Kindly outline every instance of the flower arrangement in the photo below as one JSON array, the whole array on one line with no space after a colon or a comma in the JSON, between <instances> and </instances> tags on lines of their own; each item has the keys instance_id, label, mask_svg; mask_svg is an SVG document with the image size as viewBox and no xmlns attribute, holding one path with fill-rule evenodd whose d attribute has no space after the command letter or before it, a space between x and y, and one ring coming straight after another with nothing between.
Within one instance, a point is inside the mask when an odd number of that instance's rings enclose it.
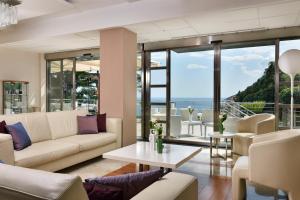
<instances>
[{"instance_id":1,"label":"flower arrangement","mask_svg":"<svg viewBox=\"0 0 300 200\"><path fill-rule=\"evenodd\" d=\"M192 121L192 115L194 111L194 110L195 109L190 106L188 106L189 117L189 121Z\"/></svg>"},{"instance_id":2,"label":"flower arrangement","mask_svg":"<svg viewBox=\"0 0 300 200\"><path fill-rule=\"evenodd\" d=\"M155 140L157 147L157 149L158 153L162 153L164 147L163 142L163 133L162 135L163 131L163 127L162 124L158 124L158 122L156 121L150 121L150 127L151 131L156 131L157 135L156 142Z\"/></svg>"},{"instance_id":3,"label":"flower arrangement","mask_svg":"<svg viewBox=\"0 0 300 200\"><path fill-rule=\"evenodd\" d=\"M223 133L225 129L223 123L227 118L227 114L226 113L222 113L219 115L219 119L218 126L220 134L224 134Z\"/></svg>"}]
</instances>

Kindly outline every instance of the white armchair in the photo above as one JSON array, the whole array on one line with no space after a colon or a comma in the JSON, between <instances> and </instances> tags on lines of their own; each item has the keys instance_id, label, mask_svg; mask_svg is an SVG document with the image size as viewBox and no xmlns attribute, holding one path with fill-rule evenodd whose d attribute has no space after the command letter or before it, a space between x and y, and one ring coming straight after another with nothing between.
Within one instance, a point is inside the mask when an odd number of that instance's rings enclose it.
<instances>
[{"instance_id":1,"label":"white armchair","mask_svg":"<svg viewBox=\"0 0 300 200\"><path fill-rule=\"evenodd\" d=\"M253 137L260 134L263 134L276 131L275 130L275 117L273 114L264 113L260 114L257 114L249 117L239 118L229 118L224 122L225 130L225 131L229 131L237 133L236 134L234 138L233 145L233 151L235 154L247 156L248 154L249 147L252 143Z\"/></svg>"},{"instance_id":2,"label":"white armchair","mask_svg":"<svg viewBox=\"0 0 300 200\"><path fill-rule=\"evenodd\" d=\"M233 169L232 185L233 191L233 200L240 200L245 198L246 194L246 180L248 180L252 183L261 185L276 189L280 189L288 193L289 200L296 200L300 199L300 192L299 188L300 184L300 175L299 171L300 167L300 130L287 130L254 137L253 143L250 147L249 153L249 157L245 156L239 158Z\"/></svg>"}]
</instances>

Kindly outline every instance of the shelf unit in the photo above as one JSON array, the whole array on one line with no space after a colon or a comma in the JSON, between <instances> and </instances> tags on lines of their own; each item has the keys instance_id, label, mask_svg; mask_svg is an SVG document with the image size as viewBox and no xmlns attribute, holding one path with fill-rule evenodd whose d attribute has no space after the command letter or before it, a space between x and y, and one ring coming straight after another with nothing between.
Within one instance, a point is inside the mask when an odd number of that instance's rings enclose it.
<instances>
[{"instance_id":1,"label":"shelf unit","mask_svg":"<svg viewBox=\"0 0 300 200\"><path fill-rule=\"evenodd\" d=\"M25 81L5 80L3 82L2 80L3 106L3 114L13 114L24 113L28 112L28 90L29 82Z\"/></svg>"}]
</instances>

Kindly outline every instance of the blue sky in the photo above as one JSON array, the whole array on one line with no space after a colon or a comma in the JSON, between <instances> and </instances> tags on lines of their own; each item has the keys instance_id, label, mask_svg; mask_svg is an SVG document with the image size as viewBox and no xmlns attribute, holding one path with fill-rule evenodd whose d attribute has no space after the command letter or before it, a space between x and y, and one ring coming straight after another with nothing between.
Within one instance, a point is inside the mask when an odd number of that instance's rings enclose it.
<instances>
[{"instance_id":1,"label":"blue sky","mask_svg":"<svg viewBox=\"0 0 300 200\"><path fill-rule=\"evenodd\" d=\"M171 97L174 98L213 98L213 51L207 51L183 53L177 53L172 51L171 56ZM269 62L274 60L275 48L272 44L271 46L252 47L233 49L228 49L222 50L221 77L221 97L226 98L243 90L248 86L252 85L257 79L261 77ZM155 71L151 77L152 84L165 84L165 70ZM281 42L281 53L292 48L300 48L300 40L299 40ZM163 66L165 65L165 53L152 53L152 61L158 63ZM161 89L152 89L152 95L154 98L161 97L166 97L161 94L165 92Z\"/></svg>"}]
</instances>

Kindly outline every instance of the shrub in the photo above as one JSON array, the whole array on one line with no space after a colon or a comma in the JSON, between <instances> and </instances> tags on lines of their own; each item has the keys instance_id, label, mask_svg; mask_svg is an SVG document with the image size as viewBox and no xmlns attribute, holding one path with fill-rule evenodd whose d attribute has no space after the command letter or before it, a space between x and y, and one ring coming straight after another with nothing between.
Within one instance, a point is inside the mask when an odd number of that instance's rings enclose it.
<instances>
[{"instance_id":1,"label":"shrub","mask_svg":"<svg viewBox=\"0 0 300 200\"><path fill-rule=\"evenodd\" d=\"M249 110L250 110L255 113L262 113L266 103L264 102L266 101L256 101L252 102L243 103L240 105L244 107Z\"/></svg>"}]
</instances>

